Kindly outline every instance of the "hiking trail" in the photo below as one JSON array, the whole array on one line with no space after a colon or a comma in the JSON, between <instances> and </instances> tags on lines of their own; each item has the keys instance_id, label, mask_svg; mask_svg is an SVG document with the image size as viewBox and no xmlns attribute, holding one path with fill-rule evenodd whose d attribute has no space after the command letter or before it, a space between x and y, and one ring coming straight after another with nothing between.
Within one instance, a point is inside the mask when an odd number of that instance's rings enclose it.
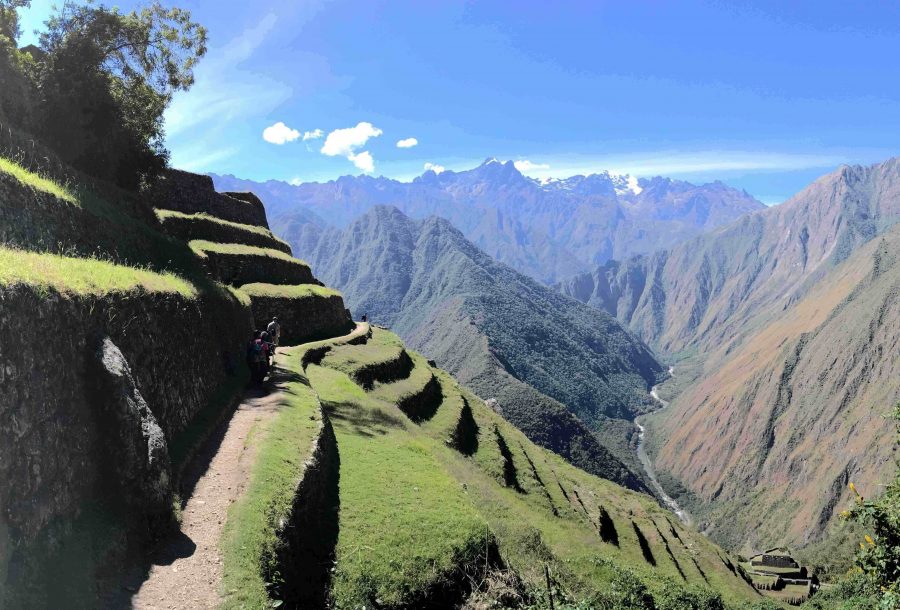
<instances>
[{"instance_id":1,"label":"hiking trail","mask_svg":"<svg viewBox=\"0 0 900 610\"><path fill-rule=\"evenodd\" d=\"M183 509L180 530L151 553L149 574L133 595L130 606L136 609L153 610L184 608L217 608L221 603L223 564L219 546L229 507L239 498L247 486L259 445L251 440L278 412L288 378L279 364L286 355L277 353L272 374L262 387L248 388L242 401L228 421L223 422L188 468L186 481L195 481Z\"/></svg>"}]
</instances>

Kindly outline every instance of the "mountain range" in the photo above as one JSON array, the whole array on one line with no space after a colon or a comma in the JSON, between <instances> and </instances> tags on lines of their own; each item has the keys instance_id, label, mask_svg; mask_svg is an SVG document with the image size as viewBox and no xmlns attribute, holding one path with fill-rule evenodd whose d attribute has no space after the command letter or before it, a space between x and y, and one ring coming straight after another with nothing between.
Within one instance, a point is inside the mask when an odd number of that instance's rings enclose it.
<instances>
[{"instance_id":1,"label":"mountain range","mask_svg":"<svg viewBox=\"0 0 900 610\"><path fill-rule=\"evenodd\" d=\"M492 404L534 441L557 452L588 471L637 489L644 489L633 452L627 445L631 417L647 409L648 390L664 370L644 344L630 335L613 317L562 295L484 254L446 220L434 216L416 222L393 207L376 206L344 229L293 222L282 231L296 252L314 264L322 280L341 288L356 319L365 314L376 323L386 325L486 399L496 399Z\"/></svg>"},{"instance_id":2,"label":"mountain range","mask_svg":"<svg viewBox=\"0 0 900 610\"><path fill-rule=\"evenodd\" d=\"M430 170L410 182L364 176L346 176L324 183L291 184L272 180L261 183L225 176L212 175L219 190L259 192L275 225L295 215L318 224L343 228L375 205L393 205L415 220L436 215L447 219L471 241L490 256L538 280L550 283L609 261L665 248L766 207L748 194L717 181L699 186L667 178L640 179L606 172L557 180L537 180L522 175L513 162L489 159L474 169L459 172Z\"/></svg>"},{"instance_id":3,"label":"mountain range","mask_svg":"<svg viewBox=\"0 0 900 610\"><path fill-rule=\"evenodd\" d=\"M900 398L900 200L900 158L869 167L845 166L819 179L784 204L750 214L729 225L664 251L605 265L559 284L560 291L614 315L652 346L681 360L675 369L680 391L667 409L650 417L651 446L657 446L656 465L682 493L682 499L705 517L707 530L726 544L760 548L775 543L807 544L817 540L850 498L849 482L873 496L892 471L893 429L883 417Z\"/></svg>"}]
</instances>

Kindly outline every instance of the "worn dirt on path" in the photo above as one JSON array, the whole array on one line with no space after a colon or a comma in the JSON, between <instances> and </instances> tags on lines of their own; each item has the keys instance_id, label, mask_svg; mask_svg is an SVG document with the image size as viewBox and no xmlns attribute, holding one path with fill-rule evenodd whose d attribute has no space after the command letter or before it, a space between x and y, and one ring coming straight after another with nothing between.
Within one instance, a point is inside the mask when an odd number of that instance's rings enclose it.
<instances>
[{"instance_id":1,"label":"worn dirt on path","mask_svg":"<svg viewBox=\"0 0 900 610\"><path fill-rule=\"evenodd\" d=\"M231 418L222 424L189 468L186 481L195 481L192 493L183 508L180 531L153 552L148 575L131 599L131 607L142 610L180 609L184 608L207 609L217 608L222 600L221 589L223 567L219 544L229 508L240 496L248 484L258 445L250 437L262 433L262 428L278 411L287 379L277 362L286 356L279 354L272 378L259 388L249 390Z\"/></svg>"}]
</instances>

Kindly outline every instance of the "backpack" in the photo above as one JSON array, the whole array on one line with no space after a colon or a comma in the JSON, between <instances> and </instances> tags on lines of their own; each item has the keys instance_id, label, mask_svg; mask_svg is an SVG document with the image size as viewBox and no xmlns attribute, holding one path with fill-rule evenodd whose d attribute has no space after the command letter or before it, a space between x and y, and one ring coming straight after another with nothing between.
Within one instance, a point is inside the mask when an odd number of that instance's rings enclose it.
<instances>
[{"instance_id":1,"label":"backpack","mask_svg":"<svg viewBox=\"0 0 900 610\"><path fill-rule=\"evenodd\" d=\"M264 355L262 341L254 341L251 350L251 360L258 363L263 361Z\"/></svg>"}]
</instances>

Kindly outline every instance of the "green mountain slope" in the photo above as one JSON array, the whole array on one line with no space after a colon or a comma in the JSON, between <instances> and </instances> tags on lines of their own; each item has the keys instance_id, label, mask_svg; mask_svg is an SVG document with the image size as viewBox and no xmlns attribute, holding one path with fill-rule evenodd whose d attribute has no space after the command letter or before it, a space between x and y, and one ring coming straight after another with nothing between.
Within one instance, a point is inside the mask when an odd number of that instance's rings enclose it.
<instances>
[{"instance_id":1,"label":"green mountain slope","mask_svg":"<svg viewBox=\"0 0 900 610\"><path fill-rule=\"evenodd\" d=\"M334 566L328 587L335 608L370 606L389 608L450 607L465 600L540 601L545 585L545 564L557 589L557 604L562 593L598 604L622 602L629 593L645 588L658 599L709 600L716 598L713 590L732 603L757 597L735 570L731 559L703 537L681 525L650 498L589 475L533 443L442 370L432 368L419 354L409 352L412 367L402 365L403 346L393 334L376 327L366 339L297 348L288 354L291 361L306 362L303 372L331 423L340 467ZM381 363L375 377L359 376L360 369Z\"/></svg>"},{"instance_id":2,"label":"green mountain slope","mask_svg":"<svg viewBox=\"0 0 900 610\"><path fill-rule=\"evenodd\" d=\"M708 520L710 531L729 545L759 548L779 543L806 544L818 540L850 498L847 483L851 481L873 493L890 473L891 433L882 416L900 397L900 376L896 367L900 330L897 314L897 223L900 219L900 159L868 167L845 167L822 178L781 206L751 215L716 232L666 252L609 265L561 284L562 291L612 313L650 343L687 359L676 367L676 381L682 390L666 410L650 418L652 443L659 447L656 464L686 495L683 499Z\"/></svg>"},{"instance_id":3,"label":"green mountain slope","mask_svg":"<svg viewBox=\"0 0 900 610\"><path fill-rule=\"evenodd\" d=\"M390 327L485 398L496 398L498 410L531 438L589 471L636 488L642 484L621 465L624 460L634 472L640 470L626 441L631 426L621 421L646 408L648 390L662 370L649 350L620 327L612 318L560 295L493 260L470 243L445 220L435 218L414 222L394 208L378 207L343 231L311 232L308 225L288 227L283 234L299 254L308 258L326 282L341 289L357 318L367 312L372 319ZM598 434L618 441L609 445L619 459L613 459L597 439Z\"/></svg>"}]
</instances>

